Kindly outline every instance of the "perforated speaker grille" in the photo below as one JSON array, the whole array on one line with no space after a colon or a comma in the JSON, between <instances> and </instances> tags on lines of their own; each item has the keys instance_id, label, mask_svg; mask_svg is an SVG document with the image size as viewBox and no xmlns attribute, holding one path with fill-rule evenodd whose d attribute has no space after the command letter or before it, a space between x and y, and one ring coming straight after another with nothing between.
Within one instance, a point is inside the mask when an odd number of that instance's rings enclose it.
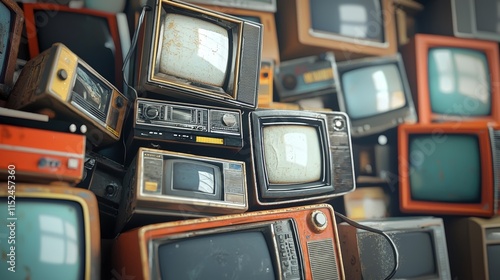
<instances>
[{"instance_id":1,"label":"perforated speaker grille","mask_svg":"<svg viewBox=\"0 0 500 280\"><path fill-rule=\"evenodd\" d=\"M337 262L336 258L332 239L324 239L326 240L313 241L307 242L307 248L309 255L311 265L312 277L313 280L335 280L339 278L337 267Z\"/></svg>"}]
</instances>

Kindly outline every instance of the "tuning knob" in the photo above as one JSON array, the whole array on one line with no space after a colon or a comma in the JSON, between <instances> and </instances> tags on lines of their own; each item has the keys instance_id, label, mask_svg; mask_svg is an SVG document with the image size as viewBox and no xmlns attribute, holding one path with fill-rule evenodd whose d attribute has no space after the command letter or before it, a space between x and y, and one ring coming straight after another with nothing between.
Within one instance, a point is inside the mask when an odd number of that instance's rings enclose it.
<instances>
[{"instance_id":1,"label":"tuning knob","mask_svg":"<svg viewBox=\"0 0 500 280\"><path fill-rule=\"evenodd\" d=\"M222 121L224 125L231 127L236 125L237 121L235 115L231 114L224 114L222 117Z\"/></svg>"},{"instance_id":2,"label":"tuning knob","mask_svg":"<svg viewBox=\"0 0 500 280\"><path fill-rule=\"evenodd\" d=\"M157 107L153 107L147 106L143 108L143 116L147 119L155 119L159 114L160 113Z\"/></svg>"}]
</instances>

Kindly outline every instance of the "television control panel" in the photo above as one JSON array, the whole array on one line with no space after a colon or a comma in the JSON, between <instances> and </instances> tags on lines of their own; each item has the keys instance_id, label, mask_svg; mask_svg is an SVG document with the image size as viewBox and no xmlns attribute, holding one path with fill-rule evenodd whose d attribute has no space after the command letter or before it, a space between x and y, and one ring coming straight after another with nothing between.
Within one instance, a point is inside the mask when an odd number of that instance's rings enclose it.
<instances>
[{"instance_id":1,"label":"television control panel","mask_svg":"<svg viewBox=\"0 0 500 280\"><path fill-rule=\"evenodd\" d=\"M296 247L296 242L294 236L292 225L290 220L275 221L274 227L279 254L281 268L284 279L300 279L301 274L299 264L298 250Z\"/></svg>"}]
</instances>

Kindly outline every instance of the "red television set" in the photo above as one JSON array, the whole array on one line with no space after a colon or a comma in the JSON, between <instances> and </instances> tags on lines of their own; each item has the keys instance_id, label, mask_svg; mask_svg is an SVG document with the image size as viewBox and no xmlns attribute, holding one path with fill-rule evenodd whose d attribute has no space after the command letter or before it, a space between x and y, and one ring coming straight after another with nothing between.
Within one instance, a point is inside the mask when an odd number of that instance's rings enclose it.
<instances>
[{"instance_id":1,"label":"red television set","mask_svg":"<svg viewBox=\"0 0 500 280\"><path fill-rule=\"evenodd\" d=\"M16 184L16 168L12 167L6 180L0 184L0 206L4 212L3 217L5 225L0 228L0 246L4 260L0 263L0 279L28 279L32 278L55 279L100 279L101 257L99 219L99 213L96 196L90 191L77 188L54 185L24 184Z\"/></svg>"},{"instance_id":2,"label":"red television set","mask_svg":"<svg viewBox=\"0 0 500 280\"><path fill-rule=\"evenodd\" d=\"M500 79L499 50L497 42L438 35L424 34L416 34L407 45L403 46L401 50L404 59L409 81L417 109L419 122L424 123L446 121L500 121Z\"/></svg>"},{"instance_id":3,"label":"red television set","mask_svg":"<svg viewBox=\"0 0 500 280\"><path fill-rule=\"evenodd\" d=\"M147 225L121 234L117 239L113 247L113 268L124 272L135 279L282 279L345 279L335 219L332 206L324 204L299 207L249 212L237 215L229 215Z\"/></svg>"},{"instance_id":4,"label":"red television set","mask_svg":"<svg viewBox=\"0 0 500 280\"><path fill-rule=\"evenodd\" d=\"M500 216L496 216L491 218L469 217L464 217L448 220L445 222L448 245L448 249L450 260L450 265L453 279L460 277L467 279L479 279L492 280L500 278L500 268L497 261L500 260Z\"/></svg>"},{"instance_id":5,"label":"red television set","mask_svg":"<svg viewBox=\"0 0 500 280\"><path fill-rule=\"evenodd\" d=\"M17 4L15 1L9 0L2 0L0 3L0 27L2 31L0 35L0 96L4 98L7 96L11 88L14 84L14 72L18 55L18 51L24 19L23 11Z\"/></svg>"},{"instance_id":6,"label":"red television set","mask_svg":"<svg viewBox=\"0 0 500 280\"><path fill-rule=\"evenodd\" d=\"M28 39L29 57L33 58L43 51L50 48L55 43L62 43L87 63L108 81L120 90L123 90L123 74L122 70L123 60L130 46L130 37L127 20L125 14L119 13L115 14L87 8L72 8L68 6L49 3L24 3L23 8Z\"/></svg>"},{"instance_id":7,"label":"red television set","mask_svg":"<svg viewBox=\"0 0 500 280\"><path fill-rule=\"evenodd\" d=\"M498 196L500 169L499 161L500 155L500 127L495 123L488 124L481 122L448 122L446 123L416 124L403 124L398 127L399 182L400 210L407 213L420 213L436 215L491 216L498 214Z\"/></svg>"},{"instance_id":8,"label":"red television set","mask_svg":"<svg viewBox=\"0 0 500 280\"><path fill-rule=\"evenodd\" d=\"M257 89L259 84L263 29L261 24L184 2L171 0L155 0L144 13L144 20L141 26L137 28L138 39L134 62L136 71L131 79L139 96L175 101L233 107L238 108L255 109L257 105Z\"/></svg>"},{"instance_id":9,"label":"red television set","mask_svg":"<svg viewBox=\"0 0 500 280\"><path fill-rule=\"evenodd\" d=\"M362 56L388 55L397 53L397 44L393 2L389 0L343 0L339 1L319 0L294 0L292 1L277 1L277 10L276 17L281 59L287 60L310 55L315 55L328 51L334 51L337 61L348 60Z\"/></svg>"}]
</instances>

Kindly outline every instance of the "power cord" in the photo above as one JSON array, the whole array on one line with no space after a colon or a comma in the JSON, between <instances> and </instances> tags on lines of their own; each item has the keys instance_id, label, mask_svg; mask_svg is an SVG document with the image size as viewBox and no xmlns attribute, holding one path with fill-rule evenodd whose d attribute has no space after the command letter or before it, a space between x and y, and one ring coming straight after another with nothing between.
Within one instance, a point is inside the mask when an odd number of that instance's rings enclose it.
<instances>
[{"instance_id":1,"label":"power cord","mask_svg":"<svg viewBox=\"0 0 500 280\"><path fill-rule=\"evenodd\" d=\"M354 221L350 219L344 215L335 211L335 215L343 221L352 226L361 229L382 235L390 244L393 252L394 258L394 266L391 272L385 279L386 280L391 279L395 274L396 273L399 266L399 253L395 244L393 240L383 231L370 227L361 224Z\"/></svg>"}]
</instances>

